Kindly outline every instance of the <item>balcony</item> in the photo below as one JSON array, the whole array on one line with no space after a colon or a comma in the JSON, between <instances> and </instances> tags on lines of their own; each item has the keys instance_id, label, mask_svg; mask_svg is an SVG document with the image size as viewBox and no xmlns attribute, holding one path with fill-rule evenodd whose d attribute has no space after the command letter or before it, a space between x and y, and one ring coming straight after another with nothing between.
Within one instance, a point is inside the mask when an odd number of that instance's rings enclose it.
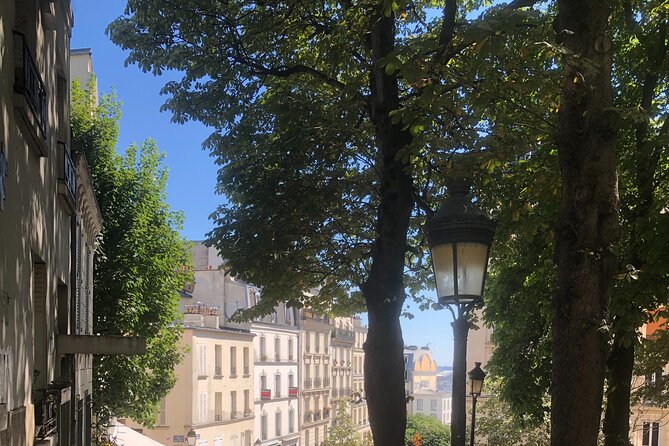
<instances>
[{"instance_id":1,"label":"balcony","mask_svg":"<svg viewBox=\"0 0 669 446\"><path fill-rule=\"evenodd\" d=\"M322 414L320 410L318 410L314 412L313 417L314 421L320 421L322 418Z\"/></svg>"},{"instance_id":2,"label":"balcony","mask_svg":"<svg viewBox=\"0 0 669 446\"><path fill-rule=\"evenodd\" d=\"M297 397L298 397L298 388L296 387L289 387L288 394L288 396L292 398Z\"/></svg>"},{"instance_id":3,"label":"balcony","mask_svg":"<svg viewBox=\"0 0 669 446\"><path fill-rule=\"evenodd\" d=\"M304 383L304 388L307 389L311 389L312 387L312 379L310 378L305 378Z\"/></svg>"},{"instance_id":4,"label":"balcony","mask_svg":"<svg viewBox=\"0 0 669 446\"><path fill-rule=\"evenodd\" d=\"M323 387L329 387L331 381L329 377L325 377L323 380Z\"/></svg>"},{"instance_id":5,"label":"balcony","mask_svg":"<svg viewBox=\"0 0 669 446\"><path fill-rule=\"evenodd\" d=\"M58 192L65 206L73 213L76 211L76 190L77 186L76 171L70 153L69 149L65 142L59 142L57 143L58 167Z\"/></svg>"},{"instance_id":6,"label":"balcony","mask_svg":"<svg viewBox=\"0 0 669 446\"><path fill-rule=\"evenodd\" d=\"M230 370L230 378L236 378L237 376L237 371L236 367L231 367Z\"/></svg>"},{"instance_id":7,"label":"balcony","mask_svg":"<svg viewBox=\"0 0 669 446\"><path fill-rule=\"evenodd\" d=\"M325 419L329 418L330 414L330 407L325 407L323 410L323 418Z\"/></svg>"},{"instance_id":8,"label":"balcony","mask_svg":"<svg viewBox=\"0 0 669 446\"><path fill-rule=\"evenodd\" d=\"M55 433L57 429L57 401L53 398L46 396L35 408L35 433L37 439L44 439Z\"/></svg>"},{"instance_id":9,"label":"balcony","mask_svg":"<svg viewBox=\"0 0 669 446\"><path fill-rule=\"evenodd\" d=\"M271 389L261 389L261 400L265 401L270 400L271 400Z\"/></svg>"},{"instance_id":10,"label":"balcony","mask_svg":"<svg viewBox=\"0 0 669 446\"><path fill-rule=\"evenodd\" d=\"M14 91L19 95L15 97L15 106L19 109L20 113L36 143L38 151L40 156L46 156L46 133L48 120L47 93L38 69L28 47L24 33L14 31L14 63L15 68Z\"/></svg>"},{"instance_id":11,"label":"balcony","mask_svg":"<svg viewBox=\"0 0 669 446\"><path fill-rule=\"evenodd\" d=\"M316 377L314 380L314 388L321 388L322 386L322 379L320 377Z\"/></svg>"},{"instance_id":12,"label":"balcony","mask_svg":"<svg viewBox=\"0 0 669 446\"><path fill-rule=\"evenodd\" d=\"M253 411L249 408L245 408L243 414L245 418L247 417L251 417L253 415Z\"/></svg>"},{"instance_id":13,"label":"balcony","mask_svg":"<svg viewBox=\"0 0 669 446\"><path fill-rule=\"evenodd\" d=\"M332 338L341 341L349 342L353 343L355 339L355 332L354 332L350 330L339 328L335 328L332 332Z\"/></svg>"}]
</instances>

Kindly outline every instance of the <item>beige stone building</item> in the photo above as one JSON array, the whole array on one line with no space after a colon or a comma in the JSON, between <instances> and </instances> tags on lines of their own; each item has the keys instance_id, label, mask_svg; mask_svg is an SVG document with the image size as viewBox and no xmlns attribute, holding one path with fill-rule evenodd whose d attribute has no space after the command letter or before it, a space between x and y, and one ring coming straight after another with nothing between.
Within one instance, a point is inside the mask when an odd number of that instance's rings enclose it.
<instances>
[{"instance_id":1,"label":"beige stone building","mask_svg":"<svg viewBox=\"0 0 669 446\"><path fill-rule=\"evenodd\" d=\"M182 294L180 308L184 315L184 333L181 344L189 350L183 361L175 370L179 380L162 403L157 428L147 429L129 421L129 426L141 430L144 435L165 445L185 443L185 437L191 428L197 434L197 446L251 446L256 440L254 429L254 335L250 332L251 323L234 323L230 319L237 309L247 308L252 304L257 289L228 275L221 267L223 263L215 250L196 242L191 249L194 264L193 283L187 285Z\"/></svg>"},{"instance_id":2,"label":"beige stone building","mask_svg":"<svg viewBox=\"0 0 669 446\"><path fill-rule=\"evenodd\" d=\"M327 433L333 414L330 397L333 385L331 380L330 367L333 351L330 345L332 326L328 317L315 314L303 308L300 327L301 367L300 411L302 415L300 420L301 444L305 446L319 446L326 439Z\"/></svg>"},{"instance_id":3,"label":"beige stone building","mask_svg":"<svg viewBox=\"0 0 669 446\"><path fill-rule=\"evenodd\" d=\"M0 66L3 113L0 122L0 444L22 446L36 444L85 444L90 441L92 382L92 353L101 353L100 342L87 342L92 334L93 254L101 219L84 155L74 152L69 123L70 37L73 17L69 0L42 1L34 0L2 0L0 4L0 39L3 43Z\"/></svg>"},{"instance_id":4,"label":"beige stone building","mask_svg":"<svg viewBox=\"0 0 669 446\"><path fill-rule=\"evenodd\" d=\"M131 422L127 424L163 445L186 444L184 438L192 428L197 436L196 446L250 446L253 442L254 419L252 393L253 389L252 360L252 335L248 332L220 327L217 308L201 305L187 306L184 318L184 331L181 344L188 349L183 362L176 367L177 383L161 403L157 426L150 430Z\"/></svg>"},{"instance_id":5,"label":"beige stone building","mask_svg":"<svg viewBox=\"0 0 669 446\"><path fill-rule=\"evenodd\" d=\"M300 441L299 422L299 323L300 312L279 303L272 314L255 320L252 324L251 331L254 335L254 393L256 418L255 425L256 446L298 446Z\"/></svg>"},{"instance_id":6,"label":"beige stone building","mask_svg":"<svg viewBox=\"0 0 669 446\"><path fill-rule=\"evenodd\" d=\"M357 427L358 432L361 437L365 437L367 435L371 435L371 430L369 426L369 421L364 389L364 353L363 346L366 340L368 329L362 323L361 318L352 318L352 329L354 333L354 342L352 348L352 381L351 383L353 396L353 402L351 408L351 417L353 422Z\"/></svg>"},{"instance_id":7,"label":"beige stone building","mask_svg":"<svg viewBox=\"0 0 669 446\"><path fill-rule=\"evenodd\" d=\"M405 390L407 394L412 396L407 405L407 412L414 414L419 413L433 417L437 419L444 424L450 424L451 406L450 392L440 392L438 388L437 379L438 372L436 360L428 346L421 347L413 346L407 346L404 351L405 371Z\"/></svg>"}]
</instances>

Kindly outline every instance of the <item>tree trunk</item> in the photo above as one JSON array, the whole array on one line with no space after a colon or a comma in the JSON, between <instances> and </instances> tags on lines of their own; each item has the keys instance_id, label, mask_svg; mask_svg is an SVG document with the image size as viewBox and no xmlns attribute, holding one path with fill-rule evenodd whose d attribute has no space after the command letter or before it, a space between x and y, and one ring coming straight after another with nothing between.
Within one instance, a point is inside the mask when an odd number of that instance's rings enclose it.
<instances>
[{"instance_id":1,"label":"tree trunk","mask_svg":"<svg viewBox=\"0 0 669 446\"><path fill-rule=\"evenodd\" d=\"M411 142L411 135L399 125L392 125L389 112L399 107L399 89L396 75L387 75L379 60L393 51L395 39L394 16L385 17L379 5L370 18L370 42L374 60L374 65L370 77L369 113L376 130L376 141L379 154L377 158L377 171L379 175L379 209L376 226L376 238L372 254L372 262L368 279L362 288L369 316L369 329L365 347L365 388L374 446L403 446L406 423L406 410L404 382L403 340L399 320L405 296L403 279L410 213L413 207L411 174L407 165L397 158L398 153Z\"/></svg>"},{"instance_id":2,"label":"tree trunk","mask_svg":"<svg viewBox=\"0 0 669 446\"><path fill-rule=\"evenodd\" d=\"M616 260L613 250L618 240L618 206L616 145L617 119L612 107L611 80L611 41L608 36L608 17L614 2L606 0L558 0L558 15L555 25L558 41L574 54L564 56L557 138L558 153L563 184L556 236L556 256L558 279L552 302L553 314L552 324L553 346L551 401L551 446L596 446L599 431L606 359L606 338L601 326L606 315Z\"/></svg>"},{"instance_id":3,"label":"tree trunk","mask_svg":"<svg viewBox=\"0 0 669 446\"><path fill-rule=\"evenodd\" d=\"M633 375L634 357L634 342L626 347L618 334L614 339L614 343L609 356L608 362L609 370L607 382L608 383L607 402L603 427L605 446L627 446L631 444L629 440L630 400L631 392L631 380Z\"/></svg>"}]
</instances>

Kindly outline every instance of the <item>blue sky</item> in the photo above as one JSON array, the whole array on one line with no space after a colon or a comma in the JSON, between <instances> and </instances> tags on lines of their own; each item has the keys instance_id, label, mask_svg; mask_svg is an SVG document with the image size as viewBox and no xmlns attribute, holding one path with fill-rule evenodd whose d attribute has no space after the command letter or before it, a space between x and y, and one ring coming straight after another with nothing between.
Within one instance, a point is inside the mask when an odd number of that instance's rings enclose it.
<instances>
[{"instance_id":1,"label":"blue sky","mask_svg":"<svg viewBox=\"0 0 669 446\"><path fill-rule=\"evenodd\" d=\"M144 73L135 66L124 67L125 53L109 41L105 34L106 27L114 19L123 13L125 2L120 0L93 1L89 0L72 0L75 19L71 44L72 48L92 48L93 66L97 77L100 92L105 93L114 90L123 104L120 128L119 147L124 148L134 142L139 143L149 137L156 140L159 148L166 153L165 164L169 171L167 198L172 209L183 211L185 216L183 236L192 240L202 239L213 227L209 216L224 197L213 194L216 180L216 166L206 151L202 150L201 144L210 133L209 129L196 122L181 124L171 123L171 113L159 112L165 98L158 93L170 76L155 77L151 74ZM450 365L452 361L452 345L451 316L448 311L421 311L411 304L410 309L415 316L412 320L402 319L405 344L425 345L429 343L440 365Z\"/></svg>"}]
</instances>

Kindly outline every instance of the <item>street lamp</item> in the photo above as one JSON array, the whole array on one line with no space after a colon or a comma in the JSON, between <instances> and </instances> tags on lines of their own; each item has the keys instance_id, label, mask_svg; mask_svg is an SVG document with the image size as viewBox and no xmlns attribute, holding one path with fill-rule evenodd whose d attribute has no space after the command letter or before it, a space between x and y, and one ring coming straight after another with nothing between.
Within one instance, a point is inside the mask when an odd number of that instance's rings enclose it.
<instances>
[{"instance_id":1,"label":"street lamp","mask_svg":"<svg viewBox=\"0 0 669 446\"><path fill-rule=\"evenodd\" d=\"M191 428L188 432L186 436L186 439L189 445L190 446L194 446L197 438L197 435L195 431Z\"/></svg>"},{"instance_id":2,"label":"street lamp","mask_svg":"<svg viewBox=\"0 0 669 446\"><path fill-rule=\"evenodd\" d=\"M427 239L431 254L438 298L441 304L448 305L454 317L453 323L454 347L451 425L451 446L465 446L466 416L466 343L470 324L469 316L472 309L483 306L483 294L490 248L494 235L495 223L467 198L472 183L464 179L451 179L447 184L449 197L439 211L426 222ZM457 316L453 309L453 305L457 310Z\"/></svg>"},{"instance_id":3,"label":"street lamp","mask_svg":"<svg viewBox=\"0 0 669 446\"><path fill-rule=\"evenodd\" d=\"M471 431L470 436L470 446L474 446L475 425L476 413L476 407L477 399L480 395L482 390L483 384L486 374L481 368L481 362L476 362L474 368L468 372L470 383L470 395L473 397L472 412Z\"/></svg>"}]
</instances>

